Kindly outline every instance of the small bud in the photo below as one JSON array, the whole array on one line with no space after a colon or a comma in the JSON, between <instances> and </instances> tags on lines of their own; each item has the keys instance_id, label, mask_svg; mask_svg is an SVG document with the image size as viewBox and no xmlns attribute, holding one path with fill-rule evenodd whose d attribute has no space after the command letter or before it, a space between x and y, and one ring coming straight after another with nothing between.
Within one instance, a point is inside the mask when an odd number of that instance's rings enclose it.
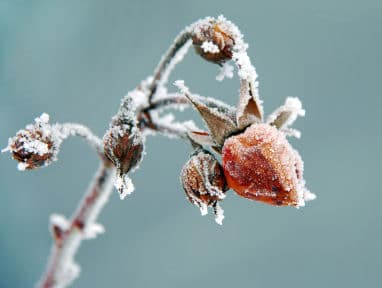
<instances>
[{"instance_id":1,"label":"small bud","mask_svg":"<svg viewBox=\"0 0 382 288\"><path fill-rule=\"evenodd\" d=\"M62 139L58 131L53 126L49 124L49 115L44 112L41 116L35 119L35 124L27 125L25 129L21 130L13 137L9 139L8 145L2 152L8 151L12 154L13 158L19 162L18 166L18 170L33 169L51 164L56 158Z\"/></svg>"},{"instance_id":2,"label":"small bud","mask_svg":"<svg viewBox=\"0 0 382 288\"><path fill-rule=\"evenodd\" d=\"M192 35L192 39L194 47L197 53L206 60L220 65L229 60L232 59L232 50L235 44L234 37L228 26L223 22L219 20L212 19L208 19L203 21L198 25L195 28Z\"/></svg>"},{"instance_id":3,"label":"small bud","mask_svg":"<svg viewBox=\"0 0 382 288\"><path fill-rule=\"evenodd\" d=\"M206 215L208 212L208 207L213 207L215 214L215 218L218 223L221 224L223 217L223 211L220 207L217 202L225 198L226 182L222 168L218 161L211 154L206 151L200 151L195 153L184 166L181 173L181 181L188 200L193 204L199 207L202 215Z\"/></svg>"},{"instance_id":4,"label":"small bud","mask_svg":"<svg viewBox=\"0 0 382 288\"><path fill-rule=\"evenodd\" d=\"M302 175L303 171L303 163L297 151L293 149L286 139L285 135L274 127L267 124L253 124L242 133L231 137L226 140L222 151L223 167L228 185L240 196L254 200L261 201L272 205L301 207L305 205L305 201L314 199L314 194L310 193L305 187L305 182Z\"/></svg>"},{"instance_id":5,"label":"small bud","mask_svg":"<svg viewBox=\"0 0 382 288\"><path fill-rule=\"evenodd\" d=\"M134 189L130 179L127 175L131 170L137 167L142 158L144 147L142 136L134 121L125 121L122 119L117 117L112 123L110 128L106 133L104 137L104 153L117 169L117 177L115 183L116 188L119 192L122 199Z\"/></svg>"}]
</instances>

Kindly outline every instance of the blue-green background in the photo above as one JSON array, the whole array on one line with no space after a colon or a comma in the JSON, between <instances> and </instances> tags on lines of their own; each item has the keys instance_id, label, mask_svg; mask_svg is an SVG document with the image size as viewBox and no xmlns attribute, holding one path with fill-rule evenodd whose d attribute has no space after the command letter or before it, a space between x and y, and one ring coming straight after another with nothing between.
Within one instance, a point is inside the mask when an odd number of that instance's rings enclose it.
<instances>
[{"instance_id":1,"label":"blue-green background","mask_svg":"<svg viewBox=\"0 0 382 288\"><path fill-rule=\"evenodd\" d=\"M382 257L381 244L381 139L382 1L327 0L249 1L140 1L50 0L42 1L0 0L0 144L5 147L8 138L42 112L50 113L52 121L73 121L83 123L102 136L123 95L151 73L160 57L180 29L202 17L223 14L240 27L250 45L249 52L260 76L260 92L267 114L283 103L286 96L299 96L308 113L295 124L303 132L301 140L292 140L293 146L299 149L305 161L305 176L309 188L319 196L304 209L278 208L248 201L230 193L224 204L226 219L223 227L216 225L211 217L201 217L198 210L187 202L179 183L179 172L191 149L183 143L160 137L148 138L147 153L139 171L133 176L137 191L124 201L120 201L116 191L99 219L108 232L95 240L85 242L76 259L84 269L73 287L178 287L379 287L381 280ZM79 139L72 139L64 143L58 162L46 169L23 173L16 170L16 163L7 155L0 155L0 287L31 287L39 278L50 250L51 240L48 230L48 216L54 212L70 215L97 167L97 156ZM222 99L232 104L237 101L238 80L214 81L218 69L190 53L171 79L184 79L194 92ZM185 115L196 118L195 112Z\"/></svg>"}]
</instances>

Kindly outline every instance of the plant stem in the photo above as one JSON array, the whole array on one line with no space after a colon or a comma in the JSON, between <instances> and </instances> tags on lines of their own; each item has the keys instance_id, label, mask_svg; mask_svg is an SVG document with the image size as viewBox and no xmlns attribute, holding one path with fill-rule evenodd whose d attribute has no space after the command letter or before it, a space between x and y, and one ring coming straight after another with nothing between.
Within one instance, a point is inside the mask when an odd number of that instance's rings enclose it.
<instances>
[{"instance_id":1,"label":"plant stem","mask_svg":"<svg viewBox=\"0 0 382 288\"><path fill-rule=\"evenodd\" d=\"M176 38L173 43L169 48L162 58L154 72L153 80L149 88L149 92L148 99L150 103L159 85L165 85L167 81L168 77L175 66L178 63L182 60L184 56L187 52L190 44L188 44L191 37L190 28L187 28L181 32Z\"/></svg>"},{"instance_id":2,"label":"plant stem","mask_svg":"<svg viewBox=\"0 0 382 288\"><path fill-rule=\"evenodd\" d=\"M74 262L74 258L81 244L82 240L86 239L86 230L96 223L97 218L108 199L113 189L113 179L115 172L114 168L103 162L100 166L93 180L90 185L89 189L82 200L77 210L73 215L67 230L59 230L63 227L53 226L55 241L52 248L46 272L41 281L39 286L45 288L53 288L66 287L78 276L79 268Z\"/></svg>"}]
</instances>

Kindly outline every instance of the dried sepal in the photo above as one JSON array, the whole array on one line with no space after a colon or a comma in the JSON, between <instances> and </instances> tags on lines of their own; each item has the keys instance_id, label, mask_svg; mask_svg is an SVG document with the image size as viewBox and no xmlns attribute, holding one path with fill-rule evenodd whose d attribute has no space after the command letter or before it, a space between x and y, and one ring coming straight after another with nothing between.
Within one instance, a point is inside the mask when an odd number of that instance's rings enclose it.
<instances>
[{"instance_id":1,"label":"dried sepal","mask_svg":"<svg viewBox=\"0 0 382 288\"><path fill-rule=\"evenodd\" d=\"M303 178L303 166L301 158L288 142L283 133L274 127L267 124L253 124L242 133L231 137L226 140L222 151L223 167L228 185L240 196L254 200L261 201L272 205L285 206L304 206L305 200L309 200L311 194L305 187L305 182Z\"/></svg>"},{"instance_id":2,"label":"dried sepal","mask_svg":"<svg viewBox=\"0 0 382 288\"><path fill-rule=\"evenodd\" d=\"M18 167L19 170L23 170L27 169L29 170L48 165L57 159L59 148L63 138L56 126L49 124L49 115L44 112L41 116L35 119L35 123L27 125L26 128L17 132L16 136L9 139L8 146L1 151L4 152L9 151L14 159L19 162Z\"/></svg>"},{"instance_id":3,"label":"dried sepal","mask_svg":"<svg viewBox=\"0 0 382 288\"><path fill-rule=\"evenodd\" d=\"M279 129L288 131L289 127L294 123L298 116L305 116L305 111L302 107L301 101L296 97L288 97L285 102L285 104L274 111L273 113L269 115L266 122L271 125Z\"/></svg>"},{"instance_id":4,"label":"dried sepal","mask_svg":"<svg viewBox=\"0 0 382 288\"><path fill-rule=\"evenodd\" d=\"M217 223L222 224L223 214L221 207L217 203L225 198L225 192L227 188L223 170L221 166L214 156L206 151L200 149L195 152L184 166L181 172L181 181L188 200L193 204L199 207L202 215L206 215L208 212L208 207L213 207Z\"/></svg>"},{"instance_id":5,"label":"dried sepal","mask_svg":"<svg viewBox=\"0 0 382 288\"><path fill-rule=\"evenodd\" d=\"M184 85L184 81L179 80L174 83L189 100L197 110L199 112L210 131L212 137L217 145L220 146L224 143L225 138L229 135L235 132L237 128L235 123L230 116L230 114L226 110L224 106L220 107L217 105L207 105L197 97L188 92L188 88Z\"/></svg>"},{"instance_id":6,"label":"dried sepal","mask_svg":"<svg viewBox=\"0 0 382 288\"><path fill-rule=\"evenodd\" d=\"M240 82L240 92L236 115L236 120L238 127L243 128L257 122L261 121L262 117L262 109L260 101L254 97L253 93L254 89L252 88L253 83L243 78Z\"/></svg>"}]
</instances>

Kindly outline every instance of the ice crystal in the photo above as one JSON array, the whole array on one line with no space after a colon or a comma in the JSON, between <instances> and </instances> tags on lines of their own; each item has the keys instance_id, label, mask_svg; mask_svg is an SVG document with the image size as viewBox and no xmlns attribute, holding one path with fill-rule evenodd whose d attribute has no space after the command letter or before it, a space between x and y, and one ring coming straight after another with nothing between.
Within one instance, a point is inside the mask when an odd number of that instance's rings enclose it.
<instances>
[{"instance_id":1,"label":"ice crystal","mask_svg":"<svg viewBox=\"0 0 382 288\"><path fill-rule=\"evenodd\" d=\"M220 68L220 71L218 75L216 76L216 80L219 81L223 81L225 77L226 78L232 78L233 76L233 70L234 70L233 66L226 62L226 63L222 64L224 65Z\"/></svg>"},{"instance_id":2,"label":"ice crystal","mask_svg":"<svg viewBox=\"0 0 382 288\"><path fill-rule=\"evenodd\" d=\"M201 46L201 47L205 53L219 53L219 47L212 42L210 41L205 41Z\"/></svg>"},{"instance_id":3,"label":"ice crystal","mask_svg":"<svg viewBox=\"0 0 382 288\"><path fill-rule=\"evenodd\" d=\"M116 180L115 178L114 185L115 187L118 191L120 195L120 199L123 200L126 196L131 194L134 190L135 189L131 179L127 174L123 174L125 175L117 175Z\"/></svg>"}]
</instances>

